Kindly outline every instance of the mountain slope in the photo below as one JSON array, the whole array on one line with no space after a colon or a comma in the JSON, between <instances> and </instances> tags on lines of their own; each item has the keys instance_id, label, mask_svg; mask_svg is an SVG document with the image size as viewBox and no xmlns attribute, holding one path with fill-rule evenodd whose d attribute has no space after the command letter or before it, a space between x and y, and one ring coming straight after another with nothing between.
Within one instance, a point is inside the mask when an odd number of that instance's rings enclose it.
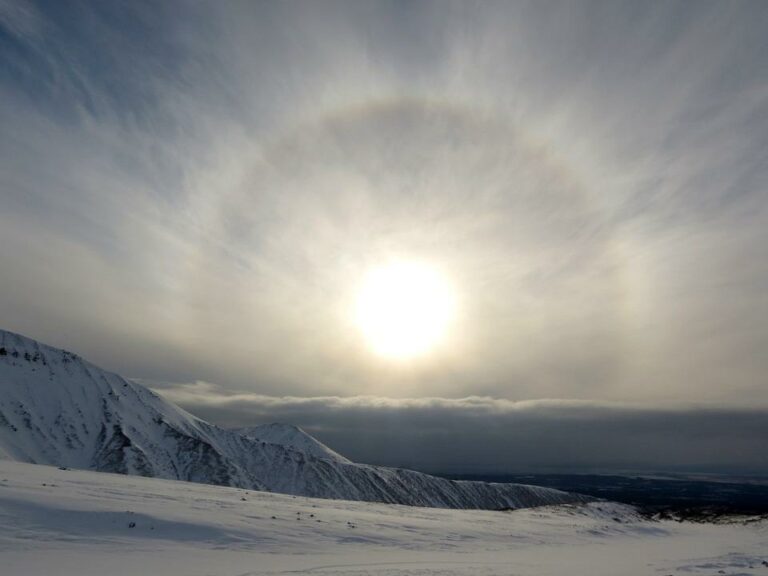
<instances>
[{"instance_id":1,"label":"mountain slope","mask_svg":"<svg viewBox=\"0 0 768 576\"><path fill-rule=\"evenodd\" d=\"M219 428L195 417L138 384L98 368L78 356L10 332L0 331L0 453L19 461L221 485L315 497L380 502L435 507L497 509L589 501L588 497L540 487L445 480L413 471L355 464L335 459L319 458L292 447L248 437L235 431Z\"/></svg>"},{"instance_id":2,"label":"mountain slope","mask_svg":"<svg viewBox=\"0 0 768 576\"><path fill-rule=\"evenodd\" d=\"M316 458L327 459L342 463L351 463L351 461L339 454L298 427L293 425L280 423L271 423L257 426L235 429L236 432L246 437L266 442L290 447Z\"/></svg>"}]
</instances>

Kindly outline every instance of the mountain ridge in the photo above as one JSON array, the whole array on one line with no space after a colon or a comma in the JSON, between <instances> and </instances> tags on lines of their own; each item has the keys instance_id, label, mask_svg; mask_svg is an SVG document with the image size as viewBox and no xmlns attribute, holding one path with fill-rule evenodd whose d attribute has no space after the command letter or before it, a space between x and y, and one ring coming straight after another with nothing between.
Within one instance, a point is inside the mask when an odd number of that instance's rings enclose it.
<instances>
[{"instance_id":1,"label":"mountain ridge","mask_svg":"<svg viewBox=\"0 0 768 576\"><path fill-rule=\"evenodd\" d=\"M280 423L276 422L249 427L236 428L232 430L246 437L271 443L289 446L302 452L313 456L317 458L326 459L348 464L353 462L307 433L301 428L292 424Z\"/></svg>"},{"instance_id":2,"label":"mountain ridge","mask_svg":"<svg viewBox=\"0 0 768 576\"><path fill-rule=\"evenodd\" d=\"M0 330L0 451L10 460L220 485L314 497L448 508L510 509L541 505L586 502L594 498L541 487L448 480L409 470L352 463L338 455L341 460L314 456L290 446L274 443L215 426L187 412L139 384L91 364L75 354L43 344L19 334Z\"/></svg>"}]
</instances>

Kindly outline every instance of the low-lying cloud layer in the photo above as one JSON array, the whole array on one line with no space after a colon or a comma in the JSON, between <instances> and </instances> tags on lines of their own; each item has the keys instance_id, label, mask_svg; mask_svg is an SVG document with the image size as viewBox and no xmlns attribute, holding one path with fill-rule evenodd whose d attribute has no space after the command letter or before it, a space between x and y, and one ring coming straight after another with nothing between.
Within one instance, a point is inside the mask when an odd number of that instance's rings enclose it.
<instances>
[{"instance_id":1,"label":"low-lying cloud layer","mask_svg":"<svg viewBox=\"0 0 768 576\"><path fill-rule=\"evenodd\" d=\"M414 468L431 472L468 473L499 473L537 471L589 471L654 470L768 474L768 454L765 449L765 439L768 435L768 410L732 409L689 406L665 409L649 406L581 401L549 400L515 402L487 397L394 399L368 396L346 397L277 397L246 393L232 393L201 381L193 384L155 385L157 391L198 416L224 426L245 426L276 421L297 424L349 458L362 462Z\"/></svg>"}]
</instances>

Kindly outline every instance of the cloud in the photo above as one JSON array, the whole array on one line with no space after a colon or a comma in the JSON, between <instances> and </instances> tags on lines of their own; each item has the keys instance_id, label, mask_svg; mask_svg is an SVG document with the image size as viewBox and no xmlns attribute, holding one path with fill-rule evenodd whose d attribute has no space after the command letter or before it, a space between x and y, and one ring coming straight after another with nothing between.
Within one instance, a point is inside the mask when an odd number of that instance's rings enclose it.
<instances>
[{"instance_id":1,"label":"cloud","mask_svg":"<svg viewBox=\"0 0 768 576\"><path fill-rule=\"evenodd\" d=\"M0 3L0 25L14 36L24 42L35 42L40 40L42 33L41 17L34 5L25 1L2 0Z\"/></svg>"},{"instance_id":2,"label":"cloud","mask_svg":"<svg viewBox=\"0 0 768 576\"><path fill-rule=\"evenodd\" d=\"M765 257L768 130L767 11L758 3L635 4L582 2L553 7L530 3L245 3L69 5L5 2L0 5L0 271L0 311L5 327L68 348L120 372L158 380L208 380L233 390L302 397L371 395L461 397L474 394L513 399L558 397L667 404L697 401L767 406L768 268ZM350 320L349 303L368 268L391 256L427 260L450 276L461 298L458 327L435 353L403 365L383 362L368 351Z\"/></svg>"},{"instance_id":3,"label":"cloud","mask_svg":"<svg viewBox=\"0 0 768 576\"><path fill-rule=\"evenodd\" d=\"M399 399L369 396L339 397L278 397L247 393L236 393L205 382L182 384L155 383L155 390L200 417L225 426L245 426L278 421L298 425L355 461L413 468L431 472L470 473L500 473L536 471L596 471L643 470L758 473L768 473L764 443L768 430L768 410L727 408L697 405L666 407L637 404L566 400L513 401L479 396L454 399L428 397Z\"/></svg>"}]
</instances>

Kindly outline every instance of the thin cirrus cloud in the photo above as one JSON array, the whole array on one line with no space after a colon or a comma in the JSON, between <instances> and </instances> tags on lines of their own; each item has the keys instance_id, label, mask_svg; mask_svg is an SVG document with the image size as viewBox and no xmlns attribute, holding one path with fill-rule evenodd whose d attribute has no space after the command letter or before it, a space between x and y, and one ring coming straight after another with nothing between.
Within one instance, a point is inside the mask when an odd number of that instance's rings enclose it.
<instances>
[{"instance_id":1,"label":"thin cirrus cloud","mask_svg":"<svg viewBox=\"0 0 768 576\"><path fill-rule=\"evenodd\" d=\"M0 313L5 327L78 352L106 367L151 380L215 382L226 390L271 396L559 398L688 406L692 400L725 406L768 405L768 354L768 264L765 258L768 113L768 10L762 2L716 3L438 3L356 2L55 4L0 1L0 270ZM428 261L453 281L458 297L457 327L434 353L406 363L385 362L371 354L349 316L356 288L370 267L394 257Z\"/></svg>"}]
</instances>

